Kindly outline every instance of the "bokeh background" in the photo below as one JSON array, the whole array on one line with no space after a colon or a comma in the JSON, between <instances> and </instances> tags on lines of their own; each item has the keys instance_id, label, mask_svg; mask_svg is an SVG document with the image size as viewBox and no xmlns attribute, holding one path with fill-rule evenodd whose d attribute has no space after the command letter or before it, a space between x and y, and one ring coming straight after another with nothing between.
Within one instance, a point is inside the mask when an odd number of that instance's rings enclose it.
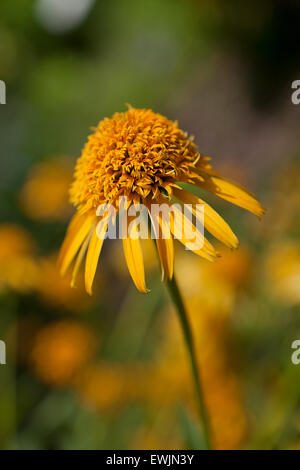
<instances>
[{"instance_id":1,"label":"bokeh background","mask_svg":"<svg viewBox=\"0 0 300 470\"><path fill-rule=\"evenodd\" d=\"M0 337L7 344L7 364L0 366L0 448L19 449L201 449L202 436L195 405L189 367L177 320L159 273L151 242L144 243L148 285L152 292L146 296L137 292L129 277L118 240L105 243L92 298L85 293L80 282L75 290L57 273L56 256L73 210L67 201L73 166L91 130L102 118L126 109L126 104L150 108L178 121L181 128L194 135L201 153L212 156L215 169L254 190L268 211L262 221L212 196L204 196L229 222L241 241L239 251L222 250L222 259L213 265L178 247L175 268L193 326L215 449L300 449L300 366L291 364L292 342L300 337L300 248L299 244L300 172L299 106L291 104L291 82L300 78L299 34L300 10L299 1L163 0L63 0L0 0L0 78L7 84L7 104L0 106L1 167L0 172Z\"/></svg>"}]
</instances>

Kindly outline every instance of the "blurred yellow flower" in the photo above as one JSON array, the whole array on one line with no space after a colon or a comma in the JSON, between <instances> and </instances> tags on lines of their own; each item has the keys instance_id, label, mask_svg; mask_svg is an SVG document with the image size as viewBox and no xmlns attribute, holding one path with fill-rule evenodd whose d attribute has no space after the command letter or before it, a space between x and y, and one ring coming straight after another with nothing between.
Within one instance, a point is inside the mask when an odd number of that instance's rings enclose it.
<instances>
[{"instance_id":1,"label":"blurred yellow flower","mask_svg":"<svg viewBox=\"0 0 300 470\"><path fill-rule=\"evenodd\" d=\"M150 110L129 108L127 112L114 114L111 119L105 118L90 136L77 163L73 183L71 187L71 201L78 210L70 224L60 255L61 273L65 274L78 252L73 273L72 285L74 284L79 268L86 254L85 281L86 290L91 294L93 282L108 223L108 215L96 216L96 209L101 204L110 204L119 211L119 197L127 196L127 209L133 204L143 203L149 211L152 203L163 203L169 206L175 197L180 204L202 204L205 212L205 228L220 241L231 248L238 247L238 240L226 222L207 203L180 187L178 183L187 183L209 191L234 204L261 216L265 211L254 196L240 186L225 179L214 171L209 163L210 159L200 154L196 146L186 133L179 129L177 122L172 122L165 117ZM143 293L148 293L145 283L144 264L140 241L136 236L137 224L132 219L130 232L123 233L123 249L128 268L136 287ZM161 217L157 216L158 225L162 234L157 233L156 242L164 279L171 279L173 275L173 263L174 255L173 238L164 236L169 228L175 234L179 225L186 219L180 210L175 210L173 205L170 227L166 227ZM204 237L202 248L193 250L197 254L212 261L219 255L209 241ZM185 246L189 244L188 236L184 234L178 240ZM193 224L193 237L203 237ZM97 221L102 224L101 237L96 231Z\"/></svg>"},{"instance_id":2,"label":"blurred yellow flower","mask_svg":"<svg viewBox=\"0 0 300 470\"><path fill-rule=\"evenodd\" d=\"M61 277L57 265L57 255L56 253L40 259L39 262L40 275L37 284L37 291L43 301L51 306L56 306L66 308L75 312L82 312L83 309L91 305L91 298L87 296L83 288L79 286L77 289L70 289L69 284L69 280Z\"/></svg>"},{"instance_id":3,"label":"blurred yellow flower","mask_svg":"<svg viewBox=\"0 0 300 470\"><path fill-rule=\"evenodd\" d=\"M298 163L293 163L280 168L276 173L269 192L268 211L265 223L261 229L263 235L268 239L279 239L287 233L290 232L299 232L300 198L299 185L300 187L300 167Z\"/></svg>"},{"instance_id":4,"label":"blurred yellow flower","mask_svg":"<svg viewBox=\"0 0 300 470\"><path fill-rule=\"evenodd\" d=\"M103 361L98 363L90 365L82 370L76 377L74 383L79 395L83 402L102 412L117 412L121 406L132 400L135 394L133 391L133 385L138 380L136 367L132 364L129 365Z\"/></svg>"},{"instance_id":5,"label":"blurred yellow flower","mask_svg":"<svg viewBox=\"0 0 300 470\"><path fill-rule=\"evenodd\" d=\"M22 227L15 224L4 223L0 225L0 291L10 288L24 292L31 290L35 287L38 277L38 268L34 256L34 250L35 246L32 238L28 232Z\"/></svg>"},{"instance_id":6,"label":"blurred yellow flower","mask_svg":"<svg viewBox=\"0 0 300 470\"><path fill-rule=\"evenodd\" d=\"M29 233L22 227L15 224L5 223L0 224L0 259L1 263L8 259L18 256L29 255L33 253L35 245L33 240Z\"/></svg>"},{"instance_id":7,"label":"blurred yellow flower","mask_svg":"<svg viewBox=\"0 0 300 470\"><path fill-rule=\"evenodd\" d=\"M248 419L245 406L241 392L241 385L236 375L225 367L223 371L212 370L206 375L207 369L206 364L202 364L201 368L203 381L204 392L211 424L212 436L215 449L238 449L243 443L246 437L248 428ZM218 377L212 377L215 373L219 373Z\"/></svg>"},{"instance_id":8,"label":"blurred yellow flower","mask_svg":"<svg viewBox=\"0 0 300 470\"><path fill-rule=\"evenodd\" d=\"M225 282L236 288L241 288L246 286L253 273L253 254L250 249L244 245L235 251L231 250L227 250L220 246L219 250L222 255L218 263L214 267L214 271L210 265L207 265L211 272L215 277L217 282Z\"/></svg>"},{"instance_id":9,"label":"blurred yellow flower","mask_svg":"<svg viewBox=\"0 0 300 470\"><path fill-rule=\"evenodd\" d=\"M20 199L21 205L27 216L34 219L58 220L66 218L70 213L70 207L68 203L68 192L72 177L72 172L70 162L64 157L49 160L39 164L33 168L27 180L22 189Z\"/></svg>"},{"instance_id":10,"label":"blurred yellow flower","mask_svg":"<svg viewBox=\"0 0 300 470\"><path fill-rule=\"evenodd\" d=\"M217 316L224 315L228 315L234 303L236 293L235 288L224 276L218 276L217 270L211 269L211 264L207 263L200 263L198 258L189 255L189 260L185 259L187 255L178 254L176 266L176 273L180 287L185 294L185 299L189 299L189 303L200 303L201 298L201 305L203 310L207 311L216 312ZM217 267L217 262L213 267Z\"/></svg>"},{"instance_id":11,"label":"blurred yellow flower","mask_svg":"<svg viewBox=\"0 0 300 470\"><path fill-rule=\"evenodd\" d=\"M41 381L53 386L61 386L69 384L78 370L84 366L94 353L96 344L96 340L90 328L77 322L66 320L52 323L46 326L39 331L36 336L31 353L31 364L36 375Z\"/></svg>"},{"instance_id":12,"label":"blurred yellow flower","mask_svg":"<svg viewBox=\"0 0 300 470\"><path fill-rule=\"evenodd\" d=\"M300 304L300 245L298 241L292 240L286 240L277 243L268 251L265 261L266 272L269 288L273 295L281 300L290 304Z\"/></svg>"}]
</instances>

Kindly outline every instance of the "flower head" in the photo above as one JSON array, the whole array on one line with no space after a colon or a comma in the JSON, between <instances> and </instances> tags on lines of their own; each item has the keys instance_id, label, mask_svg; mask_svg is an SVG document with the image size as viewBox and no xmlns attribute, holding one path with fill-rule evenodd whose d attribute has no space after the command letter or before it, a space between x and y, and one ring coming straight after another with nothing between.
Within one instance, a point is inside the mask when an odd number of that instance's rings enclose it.
<instances>
[{"instance_id":1,"label":"flower head","mask_svg":"<svg viewBox=\"0 0 300 470\"><path fill-rule=\"evenodd\" d=\"M84 211L98 206L102 202L107 202L118 205L119 196L127 196L129 200L139 202L141 198L151 197L156 198L160 195L172 195L172 189L178 180L188 181L193 176L194 162L201 159L195 145L177 125L163 116L150 110L138 109L129 109L126 113L115 113L111 119L105 118L90 137L76 166L75 179L71 191L71 202Z\"/></svg>"},{"instance_id":2,"label":"flower head","mask_svg":"<svg viewBox=\"0 0 300 470\"><path fill-rule=\"evenodd\" d=\"M209 158L200 154L192 139L173 122L161 115L145 109L136 109L129 107L128 111L114 114L111 119L105 118L90 136L76 165L74 181L70 190L71 201L77 209L77 213L70 224L60 255L61 272L64 274L78 252L73 273L73 283L86 252L85 282L87 291L91 293L92 285L108 222L107 215L97 216L96 211L101 204L110 204L118 211L120 207L120 198L127 197L126 210L132 205L143 203L150 212L150 206L154 203L170 205L175 200L181 204L195 205L200 204L204 207L205 227L211 234L231 248L237 248L238 240L226 222L207 204L199 198L181 187L180 183L189 183L214 193L220 197L261 216L264 210L252 194L241 187L223 178L214 172L209 162ZM160 214L150 217L156 232L156 241L164 279L172 278L174 253L173 237L177 232L178 226L184 224L186 216L175 207L170 216L170 223L167 228ZM140 291L146 293L143 258L140 241L136 236L137 226L133 219L127 232L122 236L124 252L128 268L135 284ZM208 240L204 238L201 247L192 250L197 254L212 261L219 255ZM185 233L178 240L188 247L189 237ZM193 236L200 237L197 227L192 225ZM96 231L96 224L102 220L101 229ZM166 235L167 229L172 233L171 237ZM198 217L196 210L192 209L194 216Z\"/></svg>"}]
</instances>

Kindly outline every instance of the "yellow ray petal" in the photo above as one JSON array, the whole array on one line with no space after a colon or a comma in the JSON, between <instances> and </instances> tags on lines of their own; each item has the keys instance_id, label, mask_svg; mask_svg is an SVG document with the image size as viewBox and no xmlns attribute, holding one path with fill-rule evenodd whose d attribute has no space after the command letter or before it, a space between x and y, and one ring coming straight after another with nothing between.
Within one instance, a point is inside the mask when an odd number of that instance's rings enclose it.
<instances>
[{"instance_id":1,"label":"yellow ray petal","mask_svg":"<svg viewBox=\"0 0 300 470\"><path fill-rule=\"evenodd\" d=\"M61 266L65 253L70 243L70 241L73 237L74 232L76 232L80 227L83 223L86 217L78 212L76 212L76 213L72 218L68 226L66 234L63 243L61 247L59 256L58 260L58 264Z\"/></svg>"},{"instance_id":2,"label":"yellow ray petal","mask_svg":"<svg viewBox=\"0 0 300 470\"><path fill-rule=\"evenodd\" d=\"M221 216L210 206L206 202L189 192L184 190L174 189L173 192L175 197L177 197L182 203L187 204L193 204L193 212L196 216L196 209L194 206L197 204L202 204L204 207L204 224L208 231L214 236L226 245L232 248L237 248L239 242L237 238L229 226Z\"/></svg>"},{"instance_id":3,"label":"yellow ray petal","mask_svg":"<svg viewBox=\"0 0 300 470\"><path fill-rule=\"evenodd\" d=\"M213 262L219 255L214 248L210 243L197 229L187 217L175 205L171 205L169 202L165 201L172 209L170 213L171 230L174 236L184 245L196 254L205 258ZM193 249L191 244L194 244L203 247Z\"/></svg>"},{"instance_id":4,"label":"yellow ray petal","mask_svg":"<svg viewBox=\"0 0 300 470\"><path fill-rule=\"evenodd\" d=\"M101 225L98 234L95 229L92 234L88 250L86 259L85 274L85 287L87 292L92 296L92 287L97 267L99 258L103 244L104 240L104 235L107 229L108 223L104 221Z\"/></svg>"},{"instance_id":5,"label":"yellow ray petal","mask_svg":"<svg viewBox=\"0 0 300 470\"><path fill-rule=\"evenodd\" d=\"M129 223L128 237L123 239L123 249L128 269L132 278L134 283L139 291L143 293L148 293L145 283L144 264L141 246L139 238L135 239L135 234L137 230L137 225L135 219L128 217Z\"/></svg>"},{"instance_id":6,"label":"yellow ray petal","mask_svg":"<svg viewBox=\"0 0 300 470\"><path fill-rule=\"evenodd\" d=\"M158 214L151 214L149 204L148 209L150 217L155 234L156 239L156 243L161 264L162 272L162 280L164 281L173 277L174 261L174 250L173 239L169 227L167 227L164 219L161 212Z\"/></svg>"},{"instance_id":7,"label":"yellow ray petal","mask_svg":"<svg viewBox=\"0 0 300 470\"><path fill-rule=\"evenodd\" d=\"M76 279L81 265L88 246L92 233L93 227L82 245L78 255L77 256L72 275L71 285L74 289L75 285Z\"/></svg>"},{"instance_id":8,"label":"yellow ray petal","mask_svg":"<svg viewBox=\"0 0 300 470\"><path fill-rule=\"evenodd\" d=\"M196 182L199 186L210 191L214 193L220 197L230 202L251 212L260 217L265 213L265 209L261 205L253 194L241 186L235 183L225 179L215 174L208 176L199 171L199 175L204 176L204 181Z\"/></svg>"},{"instance_id":9,"label":"yellow ray petal","mask_svg":"<svg viewBox=\"0 0 300 470\"><path fill-rule=\"evenodd\" d=\"M64 275L77 252L83 242L87 236L92 227L92 226L96 219L96 217L93 213L89 215L85 215L83 220L77 223L73 226L71 231L67 235L68 240L66 244L63 248L64 251L60 258L61 270L61 274Z\"/></svg>"}]
</instances>

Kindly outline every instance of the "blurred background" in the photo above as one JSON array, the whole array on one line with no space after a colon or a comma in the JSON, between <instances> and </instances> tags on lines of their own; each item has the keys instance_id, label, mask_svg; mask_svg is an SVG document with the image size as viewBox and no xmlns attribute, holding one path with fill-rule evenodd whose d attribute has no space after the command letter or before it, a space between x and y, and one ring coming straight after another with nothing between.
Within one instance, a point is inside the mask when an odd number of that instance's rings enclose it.
<instances>
[{"instance_id":1,"label":"blurred background","mask_svg":"<svg viewBox=\"0 0 300 470\"><path fill-rule=\"evenodd\" d=\"M80 281L76 289L70 289L68 279L60 279L55 262L72 210L67 198L74 164L91 130L102 118L127 109L125 103L149 108L179 122L181 128L194 136L201 152L212 157L215 169L255 191L268 211L262 221L206 193L205 199L228 220L241 242L238 251L222 250L222 259L213 265L178 247L175 268L193 326L215 449L300 449L300 366L291 364L292 342L300 337L300 248L299 244L300 172L299 106L291 104L292 82L300 78L299 34L300 2L285 0L238 1L206 0L121 0L117 1L71 0L0 0L0 79L7 83L7 105L0 105L1 166L0 171L0 338L7 343L7 364L0 366L0 448L9 449L201 449L202 436L195 405L189 365L177 319L161 279L151 241L144 246L149 294L145 297L134 288L121 255L121 242L106 242L96 278L93 298L85 294Z\"/></svg>"}]
</instances>

